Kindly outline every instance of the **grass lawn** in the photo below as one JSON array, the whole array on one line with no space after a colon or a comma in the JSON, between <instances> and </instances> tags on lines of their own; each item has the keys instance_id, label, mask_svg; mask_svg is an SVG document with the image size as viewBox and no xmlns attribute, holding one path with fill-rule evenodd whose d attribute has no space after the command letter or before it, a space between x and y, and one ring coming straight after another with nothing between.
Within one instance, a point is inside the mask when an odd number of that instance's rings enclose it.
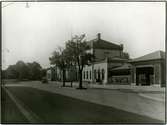
<instances>
[{"instance_id":1,"label":"grass lawn","mask_svg":"<svg viewBox=\"0 0 167 125\"><path fill-rule=\"evenodd\" d=\"M9 87L8 89L30 109L41 119L38 123L162 123L162 122L151 118L124 111L114 108L97 104L92 103L69 97L57 94L55 94L44 91L31 88L21 87Z\"/></svg>"},{"instance_id":2,"label":"grass lawn","mask_svg":"<svg viewBox=\"0 0 167 125\"><path fill-rule=\"evenodd\" d=\"M2 108L1 112L2 116L1 114L1 120L3 121L1 121L3 124L8 123L25 123L29 122L27 120L19 110L15 104L10 98L4 90L2 88L2 92L1 105L1 110Z\"/></svg>"}]
</instances>

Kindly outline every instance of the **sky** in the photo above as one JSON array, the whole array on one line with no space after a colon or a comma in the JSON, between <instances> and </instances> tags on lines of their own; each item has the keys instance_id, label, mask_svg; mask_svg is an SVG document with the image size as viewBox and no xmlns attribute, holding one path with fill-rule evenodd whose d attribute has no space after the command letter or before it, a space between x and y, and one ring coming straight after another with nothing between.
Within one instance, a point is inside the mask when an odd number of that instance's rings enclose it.
<instances>
[{"instance_id":1,"label":"sky","mask_svg":"<svg viewBox=\"0 0 167 125\"><path fill-rule=\"evenodd\" d=\"M56 49L60 46L64 46L64 43L70 39L74 35L86 34L86 39L89 40L93 39L97 37L97 33L101 33L101 38L105 40L110 41L117 44L124 44L124 51L129 53L131 58L133 59L158 50L162 50L165 51L165 2L52 2L28 2L28 8L26 2L15 2L7 6L8 2L3 2L2 7L2 69L6 69L10 65L15 64L18 60L22 60L25 62L31 62L35 61L39 63L44 68L50 67L49 58Z\"/></svg>"}]
</instances>

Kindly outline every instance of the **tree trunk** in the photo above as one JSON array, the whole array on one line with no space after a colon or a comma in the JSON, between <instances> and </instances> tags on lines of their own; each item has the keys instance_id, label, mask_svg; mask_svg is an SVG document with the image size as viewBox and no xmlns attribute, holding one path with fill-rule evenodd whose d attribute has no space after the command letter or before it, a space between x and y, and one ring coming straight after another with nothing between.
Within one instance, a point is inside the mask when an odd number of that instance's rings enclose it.
<instances>
[{"instance_id":1,"label":"tree trunk","mask_svg":"<svg viewBox=\"0 0 167 125\"><path fill-rule=\"evenodd\" d=\"M65 70L63 68L63 87L65 87Z\"/></svg>"},{"instance_id":2,"label":"tree trunk","mask_svg":"<svg viewBox=\"0 0 167 125\"><path fill-rule=\"evenodd\" d=\"M82 70L80 70L79 73L79 88L83 88L82 83Z\"/></svg>"}]
</instances>

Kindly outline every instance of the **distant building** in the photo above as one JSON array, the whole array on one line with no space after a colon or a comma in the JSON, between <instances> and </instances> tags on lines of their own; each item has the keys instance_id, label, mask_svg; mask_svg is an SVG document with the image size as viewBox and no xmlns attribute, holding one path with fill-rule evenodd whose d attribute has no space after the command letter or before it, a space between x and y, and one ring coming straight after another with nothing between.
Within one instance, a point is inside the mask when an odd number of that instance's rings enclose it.
<instances>
[{"instance_id":1,"label":"distant building","mask_svg":"<svg viewBox=\"0 0 167 125\"><path fill-rule=\"evenodd\" d=\"M102 39L100 33L97 36L97 38L89 41L86 43L90 46L90 50L86 50L91 53L95 56L94 62L89 65L86 65L83 69L82 78L84 82L88 82L94 84L99 84L103 85L110 84L122 84L127 85L125 84L140 85L155 85L164 86L165 84L166 77L165 76L166 72L165 71L165 53L161 51L157 51L143 56L135 59L129 59L129 54L124 52L123 51L123 44L119 45ZM47 73L48 75L48 79L51 80L62 80L62 77L61 72L57 67L53 67L55 68L48 69ZM77 81L78 79L78 75L76 67L72 67L66 71L66 81Z\"/></svg>"}]
</instances>

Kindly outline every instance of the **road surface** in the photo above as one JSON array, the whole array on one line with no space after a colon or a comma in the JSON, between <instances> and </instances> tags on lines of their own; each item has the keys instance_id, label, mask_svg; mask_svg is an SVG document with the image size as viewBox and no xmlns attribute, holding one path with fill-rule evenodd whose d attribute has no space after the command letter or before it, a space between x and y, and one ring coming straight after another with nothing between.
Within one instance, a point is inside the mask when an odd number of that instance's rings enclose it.
<instances>
[{"instance_id":1,"label":"road surface","mask_svg":"<svg viewBox=\"0 0 167 125\"><path fill-rule=\"evenodd\" d=\"M38 116L38 120L37 123L162 123L162 121L157 120L144 116L117 109L112 107L102 105L89 102L58 94L40 90L34 88L24 87L7 87L6 89L10 91L16 98L18 100L22 103L25 109L34 115ZM29 122L33 123L35 122L31 121Z\"/></svg>"}]
</instances>

